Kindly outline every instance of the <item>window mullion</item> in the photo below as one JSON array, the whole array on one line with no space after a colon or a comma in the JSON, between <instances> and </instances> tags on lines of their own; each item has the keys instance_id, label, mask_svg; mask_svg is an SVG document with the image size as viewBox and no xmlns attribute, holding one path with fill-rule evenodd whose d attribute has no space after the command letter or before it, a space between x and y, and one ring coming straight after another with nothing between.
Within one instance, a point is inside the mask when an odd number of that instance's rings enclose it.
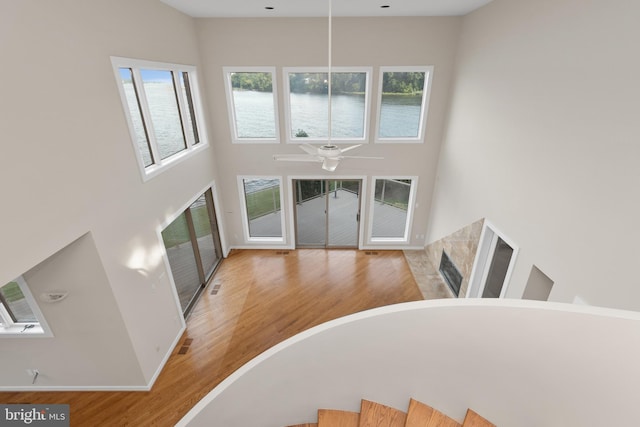
<instances>
[{"instance_id":1,"label":"window mullion","mask_svg":"<svg viewBox=\"0 0 640 427\"><path fill-rule=\"evenodd\" d=\"M134 76L134 83L136 86L136 90L138 94L138 101L140 106L142 117L146 127L148 140L149 140L149 147L151 151L154 165L160 165L162 161L159 152L154 128L153 128L151 115L146 95L144 88L144 84L140 73L139 68L131 68Z\"/></svg>"},{"instance_id":2,"label":"window mullion","mask_svg":"<svg viewBox=\"0 0 640 427\"><path fill-rule=\"evenodd\" d=\"M194 144L190 133L187 128L188 120L187 121L188 106L186 105L184 97L182 91L182 86L180 81L180 77L181 71L172 70L172 75L175 93L178 104L179 113L180 117L183 136L187 146L187 149L190 149Z\"/></svg>"}]
</instances>

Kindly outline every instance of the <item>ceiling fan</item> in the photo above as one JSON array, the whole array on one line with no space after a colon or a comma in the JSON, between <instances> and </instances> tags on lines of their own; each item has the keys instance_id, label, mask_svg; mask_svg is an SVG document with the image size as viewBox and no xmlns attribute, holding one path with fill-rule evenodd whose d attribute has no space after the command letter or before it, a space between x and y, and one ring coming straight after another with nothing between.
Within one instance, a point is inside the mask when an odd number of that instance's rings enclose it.
<instances>
[{"instance_id":1,"label":"ceiling fan","mask_svg":"<svg viewBox=\"0 0 640 427\"><path fill-rule=\"evenodd\" d=\"M380 157L344 156L343 153L356 148L363 144L359 144L341 148L331 143L332 127L332 107L331 89L332 85L332 0L329 0L328 27L328 77L327 81L328 91L328 132L327 143L318 147L307 143L300 145L300 148L308 154L282 154L273 156L273 160L288 161L311 162L322 163L322 169L329 171L335 171L340 161L346 158L373 159L384 159Z\"/></svg>"},{"instance_id":2,"label":"ceiling fan","mask_svg":"<svg viewBox=\"0 0 640 427\"><path fill-rule=\"evenodd\" d=\"M363 144L354 145L342 148L329 143L318 147L308 144L303 144L299 147L308 154L282 154L273 156L274 160L287 161L312 162L322 163L322 169L329 171L335 171L336 168L341 160L346 158L369 159L384 159L381 157L350 156L345 156L342 154L358 147Z\"/></svg>"}]
</instances>

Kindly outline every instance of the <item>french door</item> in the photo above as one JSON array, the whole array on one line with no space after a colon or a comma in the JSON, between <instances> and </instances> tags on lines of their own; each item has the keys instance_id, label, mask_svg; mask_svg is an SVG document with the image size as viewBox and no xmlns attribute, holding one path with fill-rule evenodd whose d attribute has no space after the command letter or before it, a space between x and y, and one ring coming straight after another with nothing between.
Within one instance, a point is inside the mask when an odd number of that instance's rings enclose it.
<instances>
[{"instance_id":1,"label":"french door","mask_svg":"<svg viewBox=\"0 0 640 427\"><path fill-rule=\"evenodd\" d=\"M296 247L333 248L358 248L359 234L361 180L294 180L295 221L296 225Z\"/></svg>"},{"instance_id":2,"label":"french door","mask_svg":"<svg viewBox=\"0 0 640 427\"><path fill-rule=\"evenodd\" d=\"M478 248L477 257L466 297L496 298L503 298L506 292L506 286L509 282L510 276L514 266L518 248L492 226L485 221Z\"/></svg>"},{"instance_id":3,"label":"french door","mask_svg":"<svg viewBox=\"0 0 640 427\"><path fill-rule=\"evenodd\" d=\"M222 258L222 251L211 188L203 194L162 231L162 235L173 277L177 290L183 314L186 318Z\"/></svg>"}]
</instances>

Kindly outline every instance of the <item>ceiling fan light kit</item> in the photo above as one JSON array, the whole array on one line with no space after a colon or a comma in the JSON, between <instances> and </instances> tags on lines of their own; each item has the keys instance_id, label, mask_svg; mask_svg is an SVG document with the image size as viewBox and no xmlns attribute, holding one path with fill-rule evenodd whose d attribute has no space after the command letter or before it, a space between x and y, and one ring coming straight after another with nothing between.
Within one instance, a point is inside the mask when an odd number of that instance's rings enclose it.
<instances>
[{"instance_id":1,"label":"ceiling fan light kit","mask_svg":"<svg viewBox=\"0 0 640 427\"><path fill-rule=\"evenodd\" d=\"M332 92L331 88L332 80L332 0L328 0L329 5L328 24L328 122L328 132L327 143L318 147L307 143L300 145L300 148L308 154L282 154L273 156L273 160L285 161L308 162L315 162L322 163L322 169L331 172L335 171L340 161L346 158L369 159L382 159L382 157L344 156L343 153L361 146L363 144L358 144L350 146L344 148L340 148L331 142L332 128L331 124L332 122L331 112L332 98L331 99Z\"/></svg>"}]
</instances>

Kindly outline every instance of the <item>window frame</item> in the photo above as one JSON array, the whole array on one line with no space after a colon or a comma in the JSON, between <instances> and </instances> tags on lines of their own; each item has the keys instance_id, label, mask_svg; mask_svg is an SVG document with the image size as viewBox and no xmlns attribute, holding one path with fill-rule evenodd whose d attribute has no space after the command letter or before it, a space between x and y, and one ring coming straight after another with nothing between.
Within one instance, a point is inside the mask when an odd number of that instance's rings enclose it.
<instances>
[{"instance_id":1,"label":"window frame","mask_svg":"<svg viewBox=\"0 0 640 427\"><path fill-rule=\"evenodd\" d=\"M434 66L379 66L376 122L375 131L375 143L424 143L425 141L429 107L430 103L431 89L434 71ZM384 77L384 72L425 72L425 77L421 107L420 121L418 126L418 135L415 137L380 137L380 129L382 109L382 101Z\"/></svg>"},{"instance_id":2,"label":"window frame","mask_svg":"<svg viewBox=\"0 0 640 427\"><path fill-rule=\"evenodd\" d=\"M341 66L339 67L331 67L331 74L344 73L365 73L365 103L363 116L363 136L356 138L350 138L330 137L331 144L337 145L342 144L351 144L356 143L363 144L369 142L369 129L371 121L370 115L371 109L371 98L373 67L363 66ZM285 140L287 144L323 143L327 143L329 138L295 137L291 135L291 113L290 86L289 73L329 73L329 67L283 67L283 91L286 135Z\"/></svg>"},{"instance_id":3,"label":"window frame","mask_svg":"<svg viewBox=\"0 0 640 427\"><path fill-rule=\"evenodd\" d=\"M417 192L418 180L418 176L373 176L371 183L369 207L369 217L367 235L367 245L392 244L405 244L410 242L411 233L413 218L413 212L415 208L415 203ZM407 209L407 215L405 225L403 237L373 237L373 229L375 218L375 212L374 208L376 202L375 197L377 180L411 180L411 185Z\"/></svg>"},{"instance_id":4,"label":"window frame","mask_svg":"<svg viewBox=\"0 0 640 427\"><path fill-rule=\"evenodd\" d=\"M209 145L207 135L196 67L191 65L168 63L112 56L111 60L130 136L137 162L143 181L146 181L204 149ZM172 73L174 88L180 88L180 73L187 73L191 99L191 104L185 100L180 91L175 94L180 118L180 124L185 142L185 148L163 159L161 157L153 127L152 120L140 73L140 69L158 71L168 71ZM143 157L138 146L136 133L129 110L129 106L125 91L120 74L122 68L131 69L139 105L141 118L145 127L148 144L153 163L145 167ZM195 131L198 136L198 141L193 141L187 130L187 117L191 115L190 107L192 107L195 120Z\"/></svg>"},{"instance_id":5,"label":"window frame","mask_svg":"<svg viewBox=\"0 0 640 427\"><path fill-rule=\"evenodd\" d=\"M37 322L18 322L14 321L7 307L0 301L0 338L37 337L52 337L53 335L35 299L31 293L27 284L23 276L19 277L3 285L2 288L12 282L16 282L25 298L32 312L37 319ZM36 325L27 329L25 328L29 325Z\"/></svg>"},{"instance_id":6,"label":"window frame","mask_svg":"<svg viewBox=\"0 0 640 427\"><path fill-rule=\"evenodd\" d=\"M226 97L232 143L237 144L259 143L263 144L280 143L280 127L278 97L278 91L276 71L276 67L241 67L225 66L223 68ZM231 78L232 73L270 73L272 81L272 93L274 113L274 117L275 137L253 137L255 138L241 137L238 134L236 113Z\"/></svg>"},{"instance_id":7,"label":"window frame","mask_svg":"<svg viewBox=\"0 0 640 427\"><path fill-rule=\"evenodd\" d=\"M286 233L285 202L285 198L283 182L283 178L280 176L269 176L265 175L255 176L242 175L237 177L238 193L240 201L242 221L243 221L243 231L245 243L261 243L286 244ZM277 237L259 237L251 236L249 224L249 220L246 201L246 196L244 182L246 180L258 180L256 179L273 180L277 180L279 185L281 236Z\"/></svg>"}]
</instances>

